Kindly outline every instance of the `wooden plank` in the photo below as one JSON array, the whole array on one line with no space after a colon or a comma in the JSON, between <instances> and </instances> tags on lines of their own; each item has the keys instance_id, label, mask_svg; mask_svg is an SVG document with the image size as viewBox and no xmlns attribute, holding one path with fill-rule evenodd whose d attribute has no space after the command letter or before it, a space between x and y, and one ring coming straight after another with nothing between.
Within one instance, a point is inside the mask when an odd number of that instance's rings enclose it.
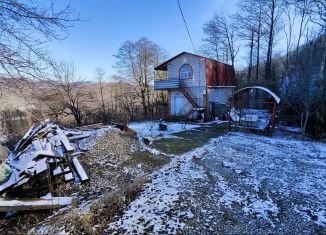
<instances>
[{"instance_id":1,"label":"wooden plank","mask_svg":"<svg viewBox=\"0 0 326 235\"><path fill-rule=\"evenodd\" d=\"M43 147L40 141L41 140L35 139L37 140L33 140L32 143L34 147L36 150L36 151L40 151L43 150Z\"/></svg>"},{"instance_id":2,"label":"wooden plank","mask_svg":"<svg viewBox=\"0 0 326 235\"><path fill-rule=\"evenodd\" d=\"M14 153L16 153L21 149L25 148L27 144L30 140L31 136L32 137L39 131L43 128L44 128L45 124L43 123L42 123L37 126L35 126L33 125L24 136L19 142L16 146L14 150Z\"/></svg>"},{"instance_id":3,"label":"wooden plank","mask_svg":"<svg viewBox=\"0 0 326 235\"><path fill-rule=\"evenodd\" d=\"M53 175L55 176L59 176L60 175L63 173L61 166L57 166L53 171Z\"/></svg>"},{"instance_id":4,"label":"wooden plank","mask_svg":"<svg viewBox=\"0 0 326 235\"><path fill-rule=\"evenodd\" d=\"M73 173L72 175L72 172L65 174L64 177L65 181L68 181L66 182L71 181L74 179Z\"/></svg>"},{"instance_id":5,"label":"wooden plank","mask_svg":"<svg viewBox=\"0 0 326 235\"><path fill-rule=\"evenodd\" d=\"M75 156L72 160L72 162L75 168L78 175L82 182L84 182L88 180L89 180L89 179L85 171L79 161Z\"/></svg>"},{"instance_id":6,"label":"wooden plank","mask_svg":"<svg viewBox=\"0 0 326 235\"><path fill-rule=\"evenodd\" d=\"M55 209L63 207L71 204L73 198L69 197L51 197L53 198L39 199L38 198L32 199L19 199L21 200L16 199L10 200L0 199L0 212L17 211L39 210Z\"/></svg>"},{"instance_id":7,"label":"wooden plank","mask_svg":"<svg viewBox=\"0 0 326 235\"><path fill-rule=\"evenodd\" d=\"M87 138L91 135L87 133L86 134L74 135L70 137L67 138L70 140L77 140L85 138Z\"/></svg>"},{"instance_id":8,"label":"wooden plank","mask_svg":"<svg viewBox=\"0 0 326 235\"><path fill-rule=\"evenodd\" d=\"M74 149L70 143L67 137L62 130L58 127L57 128L57 132L60 138L61 143L63 144L67 152L73 152L74 150Z\"/></svg>"}]
</instances>

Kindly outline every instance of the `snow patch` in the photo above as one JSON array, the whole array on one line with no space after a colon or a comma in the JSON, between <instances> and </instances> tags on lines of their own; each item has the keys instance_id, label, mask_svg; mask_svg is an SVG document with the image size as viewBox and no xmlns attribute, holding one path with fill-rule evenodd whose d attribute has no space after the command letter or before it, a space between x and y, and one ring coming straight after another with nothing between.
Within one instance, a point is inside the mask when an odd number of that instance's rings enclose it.
<instances>
[{"instance_id":1,"label":"snow patch","mask_svg":"<svg viewBox=\"0 0 326 235\"><path fill-rule=\"evenodd\" d=\"M194 129L194 128L198 128L202 125L196 124L179 123L169 122L162 122L167 125L167 130L163 131L159 131L159 121L147 121L145 122L133 122L129 123L129 127L137 132L139 136L146 137L153 137L151 138L158 137L162 137L166 138L171 137L171 134Z\"/></svg>"}]
</instances>

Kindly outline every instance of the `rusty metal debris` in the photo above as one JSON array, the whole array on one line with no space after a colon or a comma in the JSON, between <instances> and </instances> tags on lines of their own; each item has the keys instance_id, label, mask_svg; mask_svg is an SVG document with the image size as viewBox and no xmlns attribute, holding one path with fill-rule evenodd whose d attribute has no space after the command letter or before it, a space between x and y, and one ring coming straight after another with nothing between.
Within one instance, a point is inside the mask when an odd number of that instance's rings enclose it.
<instances>
[{"instance_id":1,"label":"rusty metal debris","mask_svg":"<svg viewBox=\"0 0 326 235\"><path fill-rule=\"evenodd\" d=\"M77 130L72 130L61 128L56 124L49 122L43 122L39 124L32 126L18 143L14 149L4 161L10 168L10 173L7 179L1 182L0 187L0 195L7 197L20 197L19 193L23 192L27 188L39 194L38 197L45 194L49 193L54 185L63 182L74 181L78 183L89 180L88 176L77 158L81 153L78 148L73 142L79 139L88 137L90 134ZM13 205L13 209L18 206L21 211L23 208L29 209L34 202L28 204L16 200L15 203L11 203L6 200L0 200L0 207L4 210L12 210L9 205ZM46 204L52 200L52 205L54 198L40 199L41 205L44 204L44 209L49 208L66 205L66 203L62 204L58 203L52 207ZM24 198L27 195L22 193ZM64 200L68 202L72 200Z\"/></svg>"}]
</instances>

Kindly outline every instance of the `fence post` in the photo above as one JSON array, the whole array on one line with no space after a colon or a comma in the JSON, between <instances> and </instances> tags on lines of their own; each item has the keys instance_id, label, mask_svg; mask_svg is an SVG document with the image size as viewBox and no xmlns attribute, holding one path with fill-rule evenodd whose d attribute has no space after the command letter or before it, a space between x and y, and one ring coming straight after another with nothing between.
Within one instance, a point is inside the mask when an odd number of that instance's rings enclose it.
<instances>
[{"instance_id":1,"label":"fence post","mask_svg":"<svg viewBox=\"0 0 326 235\"><path fill-rule=\"evenodd\" d=\"M231 105L229 105L228 110L228 129L230 132L231 128Z\"/></svg>"},{"instance_id":2,"label":"fence post","mask_svg":"<svg viewBox=\"0 0 326 235\"><path fill-rule=\"evenodd\" d=\"M240 109L239 114L239 118L238 125L240 126L241 125L241 121L242 109L242 104L243 106L242 102L239 102L239 107Z\"/></svg>"},{"instance_id":3,"label":"fence post","mask_svg":"<svg viewBox=\"0 0 326 235\"><path fill-rule=\"evenodd\" d=\"M271 131L270 135L272 138L275 127L275 118L276 108L276 104L274 101L273 105L272 118L272 125L271 129L270 133Z\"/></svg>"}]
</instances>

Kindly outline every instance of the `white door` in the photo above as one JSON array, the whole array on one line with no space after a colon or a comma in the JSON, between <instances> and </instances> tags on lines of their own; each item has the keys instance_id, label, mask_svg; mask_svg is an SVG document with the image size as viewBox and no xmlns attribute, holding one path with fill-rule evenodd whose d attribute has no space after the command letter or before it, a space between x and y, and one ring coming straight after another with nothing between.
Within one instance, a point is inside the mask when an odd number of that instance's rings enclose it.
<instances>
[{"instance_id":1,"label":"white door","mask_svg":"<svg viewBox=\"0 0 326 235\"><path fill-rule=\"evenodd\" d=\"M178 96L174 96L174 102L173 111L173 115L177 116L180 115L181 115L181 109L183 100L182 97Z\"/></svg>"}]
</instances>

